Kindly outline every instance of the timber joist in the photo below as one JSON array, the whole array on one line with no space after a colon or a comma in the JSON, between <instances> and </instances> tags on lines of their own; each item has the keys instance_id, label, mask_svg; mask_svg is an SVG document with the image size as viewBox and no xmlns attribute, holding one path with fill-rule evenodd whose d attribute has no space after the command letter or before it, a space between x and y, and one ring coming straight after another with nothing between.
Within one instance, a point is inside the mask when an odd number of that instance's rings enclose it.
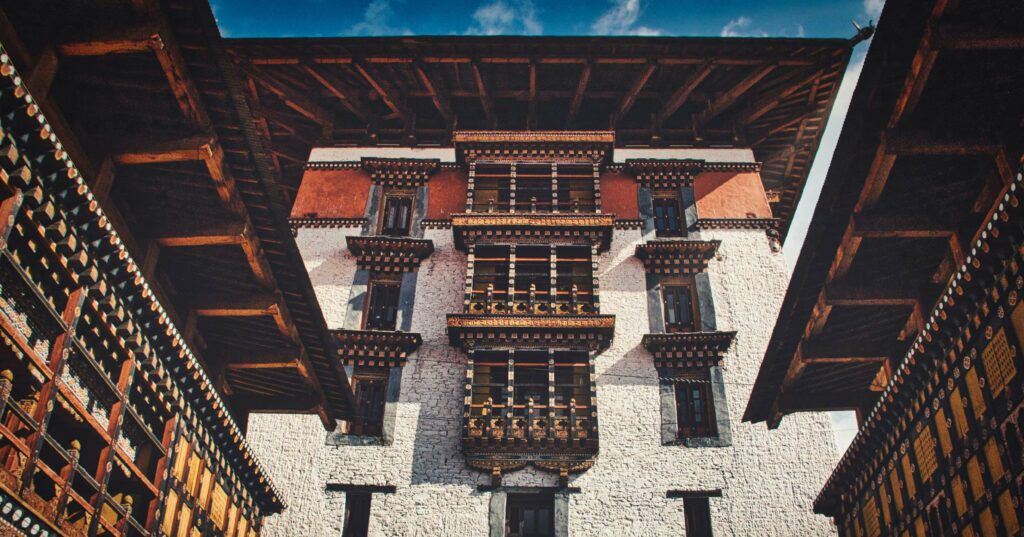
<instances>
[{"instance_id":1,"label":"timber joist","mask_svg":"<svg viewBox=\"0 0 1024 537\"><path fill-rule=\"evenodd\" d=\"M667 240L654 240L636 246L635 254L644 264L646 272L670 275L690 275L706 271L709 261L714 258L721 241Z\"/></svg>"},{"instance_id":2,"label":"timber joist","mask_svg":"<svg viewBox=\"0 0 1024 537\"><path fill-rule=\"evenodd\" d=\"M410 354L420 347L422 339L418 333L367 330L332 330L332 335L336 340L338 348L337 352L339 360L346 365L386 367L404 366Z\"/></svg>"},{"instance_id":3,"label":"timber joist","mask_svg":"<svg viewBox=\"0 0 1024 537\"><path fill-rule=\"evenodd\" d=\"M416 272L421 262L425 259L434 251L433 242L429 240L376 236L358 236L350 235L345 237L349 249L357 259L357 266L361 269L379 272Z\"/></svg>"},{"instance_id":4,"label":"timber joist","mask_svg":"<svg viewBox=\"0 0 1024 537\"><path fill-rule=\"evenodd\" d=\"M231 409L243 418L251 408L272 409L265 403L250 406L260 395L280 401L301 391L313 392L320 402L311 407L329 429L336 418L351 411L352 394L343 372L334 361L332 343L288 228L286 208L272 174L282 171L267 165L266 154L247 130L253 119L231 74L245 66L226 66L223 51L207 38L217 28L207 9L170 11L150 0L133 3L132 12L109 20L139 20L133 27L101 20L86 26L90 33L74 35L42 27L48 24L64 27L69 21L40 21L17 7L6 7L3 42L14 44L16 61L31 72L26 79L56 131L81 169L103 212L137 263L151 293L168 308L166 318L183 329L179 339L196 350L214 348L213 358L197 357L229 399ZM186 308L202 301L211 289L230 294L278 295L272 314L256 316L248 310L224 309L216 316ZM243 369L213 359L220 355L241 356L270 352L276 347L298 348L295 365L280 370L288 375L269 380L265 368ZM38 52L23 45L15 32L61 36ZM99 166L91 165L77 140L78 136L103 149ZM60 17L89 19L91 11L61 10ZM103 105L112 87L125 106ZM58 96L77 94L76 100L58 101ZM293 164L301 168L308 150ZM292 108L288 113L311 119ZM268 116L287 115L269 109ZM283 147L273 155L292 153ZM258 339L257 349L245 347ZM330 120L326 113L313 119Z\"/></svg>"},{"instance_id":5,"label":"timber joist","mask_svg":"<svg viewBox=\"0 0 1024 537\"><path fill-rule=\"evenodd\" d=\"M4 339L44 370L49 367L25 337L56 337L70 352L52 363L62 364L66 360L80 360L94 371L103 371L110 352L121 359L119 379L115 386L109 378L102 382L122 400L116 408L123 408L133 370L149 386L163 412L179 412L208 444L218 446L210 463L238 475L245 487L267 511L279 510L283 504L251 454L236 423L194 355L127 250L48 121L23 84L5 49L0 48L0 92L4 93L5 120L1 126L7 163L3 163L8 191L0 209L12 226L6 230L2 241L7 293L20 304L33 299L39 307L24 306L26 311L46 312L54 329L49 335L38 332L39 321L23 327L3 325ZM71 411L89 416L74 395L61 388L60 400ZM130 461L108 459L138 472ZM108 429L105 438L113 438L118 429ZM124 415L137 416L137 412L129 407ZM109 414L110 421L119 420L121 414ZM151 438L162 433L147 431Z\"/></svg>"}]
</instances>

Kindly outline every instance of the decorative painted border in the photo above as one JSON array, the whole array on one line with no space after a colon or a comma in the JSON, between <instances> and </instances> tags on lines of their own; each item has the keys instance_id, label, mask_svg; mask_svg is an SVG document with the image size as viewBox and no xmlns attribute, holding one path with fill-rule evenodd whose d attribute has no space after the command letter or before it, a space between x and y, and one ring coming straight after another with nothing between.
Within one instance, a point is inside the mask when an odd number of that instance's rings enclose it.
<instances>
[{"instance_id":1,"label":"decorative painted border","mask_svg":"<svg viewBox=\"0 0 1024 537\"><path fill-rule=\"evenodd\" d=\"M302 228L361 228L367 224L367 220L361 217L355 218L329 218L307 217L301 218L290 218L288 221L293 231Z\"/></svg>"},{"instance_id":2,"label":"decorative painted border","mask_svg":"<svg viewBox=\"0 0 1024 537\"><path fill-rule=\"evenodd\" d=\"M676 275L681 274L694 274L706 271L709 261L715 256L721 241L669 240L657 240L637 245L635 252L636 257L642 260L647 271L652 273Z\"/></svg>"}]
</instances>

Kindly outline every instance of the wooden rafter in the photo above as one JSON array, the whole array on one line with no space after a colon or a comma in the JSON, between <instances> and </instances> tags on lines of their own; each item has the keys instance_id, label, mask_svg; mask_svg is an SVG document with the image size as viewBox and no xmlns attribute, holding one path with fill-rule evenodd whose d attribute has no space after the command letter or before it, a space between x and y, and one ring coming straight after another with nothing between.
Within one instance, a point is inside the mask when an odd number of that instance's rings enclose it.
<instances>
[{"instance_id":1,"label":"wooden rafter","mask_svg":"<svg viewBox=\"0 0 1024 537\"><path fill-rule=\"evenodd\" d=\"M407 122L410 117L410 113L406 107L405 101L405 97L399 89L392 86L379 77L375 75L363 61L352 61L351 66L375 91L387 107L393 111L403 122Z\"/></svg>"},{"instance_id":2,"label":"wooden rafter","mask_svg":"<svg viewBox=\"0 0 1024 537\"><path fill-rule=\"evenodd\" d=\"M657 62L649 61L643 68L637 77L623 96L615 111L611 116L609 122L613 129L626 115L632 107L641 91L655 71L658 66Z\"/></svg>"},{"instance_id":3,"label":"wooden rafter","mask_svg":"<svg viewBox=\"0 0 1024 537\"><path fill-rule=\"evenodd\" d=\"M694 123L697 128L701 129L731 106L751 88L778 67L777 61L756 68L743 79L710 101L707 108L698 114L694 119Z\"/></svg>"},{"instance_id":4,"label":"wooden rafter","mask_svg":"<svg viewBox=\"0 0 1024 537\"><path fill-rule=\"evenodd\" d=\"M183 247L240 245L249 239L250 233L242 222L236 221L225 222L201 226L190 226L179 223L172 231L158 234L152 237L156 244L162 247L174 248Z\"/></svg>"},{"instance_id":5,"label":"wooden rafter","mask_svg":"<svg viewBox=\"0 0 1024 537\"><path fill-rule=\"evenodd\" d=\"M358 90L354 89L334 75L326 72L323 68L319 69L309 64L302 64L301 68L313 78L330 93L340 100L341 104L354 115L361 120L369 124L375 123L376 119L366 103L359 94Z\"/></svg>"},{"instance_id":6,"label":"wooden rafter","mask_svg":"<svg viewBox=\"0 0 1024 537\"><path fill-rule=\"evenodd\" d=\"M332 115L324 108L309 98L305 96L304 92L298 91L286 85L271 74L252 65L245 58L237 58L237 64L241 71L263 88L276 96L287 106L317 124L323 126L333 125L331 119Z\"/></svg>"},{"instance_id":7,"label":"wooden rafter","mask_svg":"<svg viewBox=\"0 0 1024 537\"><path fill-rule=\"evenodd\" d=\"M566 128L571 128L574 124L583 101L584 95L587 89L594 65L590 61L583 64L580 76L575 91L573 92L572 99L566 120Z\"/></svg>"},{"instance_id":8,"label":"wooden rafter","mask_svg":"<svg viewBox=\"0 0 1024 537\"><path fill-rule=\"evenodd\" d=\"M853 215L853 232L854 236L866 238L946 238L956 233L951 226L936 222L925 215L911 214L883 215L862 213Z\"/></svg>"},{"instance_id":9,"label":"wooden rafter","mask_svg":"<svg viewBox=\"0 0 1024 537\"><path fill-rule=\"evenodd\" d=\"M417 61L413 63L413 67L421 83L427 91L435 107L447 126L453 126L455 117L451 107L451 98L448 90L442 78L433 74L427 70L429 69L422 61Z\"/></svg>"},{"instance_id":10,"label":"wooden rafter","mask_svg":"<svg viewBox=\"0 0 1024 537\"><path fill-rule=\"evenodd\" d=\"M989 26L974 25L963 23L937 22L932 24L932 33L935 47L939 49L962 50L1011 50L1024 48L1024 34L1017 32L1008 32Z\"/></svg>"},{"instance_id":11,"label":"wooden rafter","mask_svg":"<svg viewBox=\"0 0 1024 537\"><path fill-rule=\"evenodd\" d=\"M714 60L708 60L696 68L696 70L685 80L680 85L663 105L658 112L655 118L655 123L658 128L681 107L685 104L693 92L707 76L709 76L716 66Z\"/></svg>"},{"instance_id":12,"label":"wooden rafter","mask_svg":"<svg viewBox=\"0 0 1024 537\"><path fill-rule=\"evenodd\" d=\"M904 287L896 288L887 288L876 286L861 286L839 285L833 284L825 288L824 295L828 304L832 306L913 306L919 303L918 293Z\"/></svg>"},{"instance_id":13,"label":"wooden rafter","mask_svg":"<svg viewBox=\"0 0 1024 537\"><path fill-rule=\"evenodd\" d=\"M283 346L282 349L236 352L220 356L225 368L234 370L298 368L299 353L298 348Z\"/></svg>"},{"instance_id":14,"label":"wooden rafter","mask_svg":"<svg viewBox=\"0 0 1024 537\"><path fill-rule=\"evenodd\" d=\"M748 106L741 114L738 121L743 125L747 125L755 121L776 107L782 102L807 85L821 78L828 71L824 68L819 68L804 76L798 76L783 88L779 90L774 91Z\"/></svg>"},{"instance_id":15,"label":"wooden rafter","mask_svg":"<svg viewBox=\"0 0 1024 537\"><path fill-rule=\"evenodd\" d=\"M236 317L267 316L276 315L281 308L281 297L275 293L249 293L244 295L223 295L205 294L192 304L193 310L198 317Z\"/></svg>"},{"instance_id":16,"label":"wooden rafter","mask_svg":"<svg viewBox=\"0 0 1024 537\"><path fill-rule=\"evenodd\" d=\"M537 62L530 62L529 67L528 94L527 130L535 130L537 125Z\"/></svg>"},{"instance_id":17,"label":"wooden rafter","mask_svg":"<svg viewBox=\"0 0 1024 537\"><path fill-rule=\"evenodd\" d=\"M497 124L492 97L488 92L487 84L479 62L473 61L471 66L481 105L483 109L488 128L492 129L497 128Z\"/></svg>"}]
</instances>

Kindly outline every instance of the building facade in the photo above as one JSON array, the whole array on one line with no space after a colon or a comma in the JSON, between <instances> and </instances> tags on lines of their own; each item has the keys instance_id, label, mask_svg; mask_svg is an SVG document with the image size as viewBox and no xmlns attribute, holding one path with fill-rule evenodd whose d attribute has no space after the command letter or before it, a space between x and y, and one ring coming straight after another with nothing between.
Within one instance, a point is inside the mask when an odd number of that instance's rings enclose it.
<instances>
[{"instance_id":1,"label":"building facade","mask_svg":"<svg viewBox=\"0 0 1024 537\"><path fill-rule=\"evenodd\" d=\"M353 385L361 418L326 434L313 417L261 413L250 418L249 440L293 507L267 524L265 535L674 535L823 535L833 530L808 512L811 496L836 458L830 423L826 416L805 416L772 433L740 424L738 410L746 400L788 277L753 153L743 149L616 149L612 132L467 132L455 132L453 149L322 148L314 151L292 212L298 244Z\"/></svg>"}]
</instances>

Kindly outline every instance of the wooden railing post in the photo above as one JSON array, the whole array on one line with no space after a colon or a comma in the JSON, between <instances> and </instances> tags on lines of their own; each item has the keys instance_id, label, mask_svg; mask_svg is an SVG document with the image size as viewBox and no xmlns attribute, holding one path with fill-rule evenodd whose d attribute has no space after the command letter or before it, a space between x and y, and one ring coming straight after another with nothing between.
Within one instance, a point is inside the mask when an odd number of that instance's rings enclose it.
<instances>
[{"instance_id":1,"label":"wooden railing post","mask_svg":"<svg viewBox=\"0 0 1024 537\"><path fill-rule=\"evenodd\" d=\"M56 506L56 515L58 524L63 521L65 514L70 491L77 473L78 462L81 454L81 443L77 440L72 440L68 452L69 457L66 465L61 469L60 476L62 482Z\"/></svg>"}]
</instances>

